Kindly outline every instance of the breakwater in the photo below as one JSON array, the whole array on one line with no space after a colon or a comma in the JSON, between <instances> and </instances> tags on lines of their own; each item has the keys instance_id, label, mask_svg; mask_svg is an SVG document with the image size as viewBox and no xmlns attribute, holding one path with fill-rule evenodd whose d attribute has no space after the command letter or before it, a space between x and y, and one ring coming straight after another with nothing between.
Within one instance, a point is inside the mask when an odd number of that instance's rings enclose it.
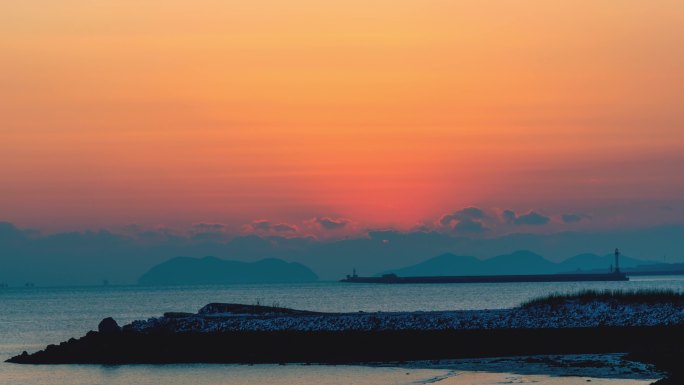
<instances>
[{"instance_id":1,"label":"breakwater","mask_svg":"<svg viewBox=\"0 0 684 385\"><path fill-rule=\"evenodd\" d=\"M8 360L17 363L165 363L190 362L268 363L291 362L343 363L543 354L634 352L646 349L668 349L684 336L684 302L637 302L620 299L598 298L586 301L569 299L499 310L369 313L321 313L271 307L230 304L209 304L196 313L167 313L163 316L133 322L120 328L113 319L102 320L98 329L78 339L73 339L32 354L25 353Z\"/></svg>"},{"instance_id":2,"label":"breakwater","mask_svg":"<svg viewBox=\"0 0 684 385\"><path fill-rule=\"evenodd\" d=\"M339 282L356 283L402 284L419 284L470 283L501 283L524 282L578 282L601 281L628 281L629 279L625 273L614 272L616 273L600 274L601 273L590 274L541 274L519 275L488 275L466 276L410 276L404 277L393 274L387 274L377 277L362 277L354 275L348 276Z\"/></svg>"}]
</instances>

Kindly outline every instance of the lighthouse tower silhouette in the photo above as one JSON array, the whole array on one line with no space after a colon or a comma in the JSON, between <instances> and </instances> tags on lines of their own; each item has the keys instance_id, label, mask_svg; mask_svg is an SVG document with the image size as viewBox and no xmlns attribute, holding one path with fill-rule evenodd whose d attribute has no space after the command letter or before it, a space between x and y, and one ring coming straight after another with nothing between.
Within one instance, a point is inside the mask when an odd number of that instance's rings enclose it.
<instances>
[{"instance_id":1,"label":"lighthouse tower silhouette","mask_svg":"<svg viewBox=\"0 0 684 385\"><path fill-rule=\"evenodd\" d=\"M620 273L619 262L619 260L620 252L618 248L616 248L614 253L615 255L615 273Z\"/></svg>"}]
</instances>

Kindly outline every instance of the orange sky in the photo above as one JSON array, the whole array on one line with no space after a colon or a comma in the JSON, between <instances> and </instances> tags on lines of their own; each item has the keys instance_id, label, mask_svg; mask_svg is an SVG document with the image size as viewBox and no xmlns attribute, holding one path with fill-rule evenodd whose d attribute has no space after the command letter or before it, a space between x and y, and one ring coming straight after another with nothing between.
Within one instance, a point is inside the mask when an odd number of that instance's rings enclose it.
<instances>
[{"instance_id":1,"label":"orange sky","mask_svg":"<svg viewBox=\"0 0 684 385\"><path fill-rule=\"evenodd\" d=\"M684 4L680 1L551 1L541 0L495 1L383 0L314 1L134 0L25 0L0 2L0 219L37 227L55 229L118 226L130 223L180 225L209 221L239 226L259 218L296 223L317 216L345 217L365 226L410 227L466 206L545 210L548 214L592 210L608 205L677 200L684 194L681 171L684 166L684 49Z\"/></svg>"}]
</instances>

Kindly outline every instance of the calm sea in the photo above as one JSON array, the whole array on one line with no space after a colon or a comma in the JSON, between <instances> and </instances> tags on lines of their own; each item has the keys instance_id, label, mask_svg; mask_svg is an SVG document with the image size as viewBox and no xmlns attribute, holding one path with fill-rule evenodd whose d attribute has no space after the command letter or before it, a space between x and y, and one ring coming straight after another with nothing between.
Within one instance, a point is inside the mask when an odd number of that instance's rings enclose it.
<instances>
[{"instance_id":1,"label":"calm sea","mask_svg":"<svg viewBox=\"0 0 684 385\"><path fill-rule=\"evenodd\" d=\"M0 288L0 359L4 360L25 350L30 352L74 337L78 337L95 328L102 318L112 316L121 324L160 315L168 311L194 312L209 302L231 302L272 305L320 311L391 311L469 309L489 309L513 307L528 299L555 292L570 292L586 289L616 289L665 288L684 291L684 277L643 277L624 282L469 284L425 285L379 285L327 282L304 284L270 284L176 287L109 286L104 287ZM310 365L175 365L85 366L81 365L31 366L0 363L0 384L57 384L61 385L122 384L404 384L427 383L450 373L446 370Z\"/></svg>"}]
</instances>

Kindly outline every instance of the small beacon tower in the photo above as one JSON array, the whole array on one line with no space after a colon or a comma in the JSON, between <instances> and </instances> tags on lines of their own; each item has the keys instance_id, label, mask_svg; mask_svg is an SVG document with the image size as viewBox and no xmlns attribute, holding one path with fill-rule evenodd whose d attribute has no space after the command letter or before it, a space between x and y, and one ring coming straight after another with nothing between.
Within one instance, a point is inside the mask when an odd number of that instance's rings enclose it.
<instances>
[{"instance_id":1,"label":"small beacon tower","mask_svg":"<svg viewBox=\"0 0 684 385\"><path fill-rule=\"evenodd\" d=\"M617 274L621 273L620 272L619 264L619 260L620 252L618 248L616 248L614 253L615 257L615 268L614 272Z\"/></svg>"}]
</instances>

